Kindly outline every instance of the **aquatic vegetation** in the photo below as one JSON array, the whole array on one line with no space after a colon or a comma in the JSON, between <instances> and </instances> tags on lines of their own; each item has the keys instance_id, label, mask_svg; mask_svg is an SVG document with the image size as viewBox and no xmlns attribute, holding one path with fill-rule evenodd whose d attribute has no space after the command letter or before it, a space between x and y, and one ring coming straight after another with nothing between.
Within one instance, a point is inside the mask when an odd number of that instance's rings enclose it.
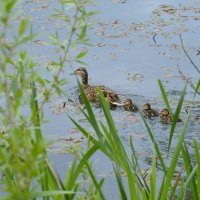
<instances>
[{"instance_id":1,"label":"aquatic vegetation","mask_svg":"<svg viewBox=\"0 0 200 200\"><path fill-rule=\"evenodd\" d=\"M87 24L87 18L94 14L91 12L86 12L85 7L88 1L62 1L60 9L56 9L54 17L64 21L68 32L64 41L59 40L57 32L51 35L51 44L55 46L61 55L58 55L59 59L52 60L51 65L54 73L48 78L44 78L36 63L34 62L31 53L33 52L26 47L34 42L32 41L38 36L34 32L29 17L20 18L19 12L15 11L19 9L21 1L13 0L2 0L0 3L0 69L1 76L0 81L0 89L1 99L0 112L1 124L0 145L1 199L34 199L38 198L49 199L49 196L54 199L60 199L60 195L66 199L77 191L71 187L77 185L75 180L72 185L70 181L82 172L82 166L75 170L75 160L73 166L73 170L77 174L70 178L70 169L67 174L68 176L66 184L63 184L53 169L49 161L46 151L49 145L42 135L42 126L45 122L44 115L44 107L55 93L59 95L63 94L62 86L66 83L65 78L60 78L60 75L65 65L70 62L74 58L70 58L70 51L73 47L73 45L88 44L88 38L86 38ZM76 60L81 62L81 58L85 55L82 52L75 56ZM71 16L65 9L72 7L71 14L76 14ZM18 31L11 31L14 25L18 26Z\"/></svg>"},{"instance_id":2,"label":"aquatic vegetation","mask_svg":"<svg viewBox=\"0 0 200 200\"><path fill-rule=\"evenodd\" d=\"M135 152L133 142L134 138L130 137L130 144L132 151L131 157L128 155L120 138L110 113L110 110L102 93L99 89L99 98L107 124L105 125L100 122L100 126L96 120L90 104L80 84L79 85L81 93L87 112L82 111L95 131L97 136L93 136L79 124L72 120L82 133L92 142L94 146L101 142L101 146L99 148L112 163L120 193L122 199L145 199L172 199L178 196L179 198L184 199L189 187L192 191L193 199L198 199L199 185L196 181L199 174L198 168L199 156L198 157L199 152L197 140L194 140L196 155L195 159L197 164L193 167L191 163L187 145L184 141L187 126L190 115L190 111L189 111L185 120L177 143L169 165L166 164L156 141L153 133L147 121L141 111L141 116L146 127L154 147L155 153L152 157L152 168L150 174L150 183L146 180L142 174L142 171L138 162L138 157ZM184 87L182 94L179 100L178 105L173 120L169 137L168 152L171 147L171 143L178 118L184 99L186 91L186 87ZM157 185L157 178L156 167L159 161L162 171L162 184ZM125 187L120 174L121 169L125 173L128 184L128 192ZM163 97L167 105L169 105L165 91L160 81L159 82ZM179 165L179 161L180 153L183 157L183 162L181 168ZM187 177L182 173L183 167L184 165L187 169ZM178 169L178 175L176 174Z\"/></svg>"}]
</instances>

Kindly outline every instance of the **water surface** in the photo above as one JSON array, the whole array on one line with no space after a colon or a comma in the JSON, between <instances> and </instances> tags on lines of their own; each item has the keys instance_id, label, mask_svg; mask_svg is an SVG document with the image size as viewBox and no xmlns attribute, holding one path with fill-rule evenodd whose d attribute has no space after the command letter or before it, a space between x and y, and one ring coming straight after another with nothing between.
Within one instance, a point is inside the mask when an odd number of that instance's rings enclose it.
<instances>
[{"instance_id":1,"label":"water surface","mask_svg":"<svg viewBox=\"0 0 200 200\"><path fill-rule=\"evenodd\" d=\"M197 1L186 0L164 1L157 0L151 1L146 0L140 1L129 0L124 3L117 3L117 1L105 0L100 0L88 9L100 10L100 13L90 21L94 28L89 29L88 33L94 46L88 48L89 52L84 59L88 66L89 78L90 83L94 85L101 84L108 86L122 95L122 98L130 98L141 108L147 102L151 103L154 108L159 110L165 107L164 103L162 99L157 80L160 79L165 87L171 104L174 110L175 110L179 97L184 86L184 82L181 77L176 66L178 65L185 75L191 77L194 83L199 79L199 75L186 57L182 50L179 35L181 33L184 43L184 45L194 62L199 65L199 57L197 54L200 42L199 36L200 32L199 19L200 21L200 3ZM69 149L79 144L86 144L86 140L82 135L74 126L67 116L69 115L88 130L93 131L78 108L76 101L72 102L67 102L67 109L62 108L63 102L68 100L66 97L55 97L53 102L45 107L45 113L49 123L43 126L43 132L46 137L54 143L49 149L50 158L61 176L64 180L68 163L72 160L72 156L68 153ZM38 39L30 48L35 61L39 63L39 68L46 76L46 66L51 58L56 56L54 49L51 45L45 45L48 40L47 35L54 33L57 28L60 35L64 37L65 33L61 24L48 16L53 13L53 9L59 6L57 1L26 1L22 7L24 14L31 13L34 31L42 32ZM148 169L151 165L151 160L153 153L153 146L149 138L139 113L135 113L125 112L119 109L111 112L120 136L128 152L130 153L129 139L132 135L136 151L139 157L139 161L142 169ZM116 192L116 186L113 182L113 175L111 163L101 153L97 153L92 160L96 160L94 167L99 177L106 176L106 180L104 186L108 199L115 199L120 198ZM163 155L166 155L170 129L170 125L162 124L158 118L154 120L148 120ZM192 108L191 117L185 139L188 144L192 146L193 140L196 136L200 140L199 131L199 127L200 121L194 118L199 114L200 106L199 96L198 95ZM76 78L68 74L73 73L71 68L66 66L63 76L69 81L65 89L72 100L76 100L74 94L77 88ZM189 106L194 90L188 87L186 98L184 105L185 109ZM178 136L183 124L178 123L172 144L172 153L177 140ZM105 121L103 114L101 109L93 108L98 120ZM181 116L184 121L187 114L184 107L181 112ZM170 13L163 4L170 6L172 9ZM75 69L80 66L73 62L73 68ZM170 161L170 157L166 161Z\"/></svg>"}]
</instances>

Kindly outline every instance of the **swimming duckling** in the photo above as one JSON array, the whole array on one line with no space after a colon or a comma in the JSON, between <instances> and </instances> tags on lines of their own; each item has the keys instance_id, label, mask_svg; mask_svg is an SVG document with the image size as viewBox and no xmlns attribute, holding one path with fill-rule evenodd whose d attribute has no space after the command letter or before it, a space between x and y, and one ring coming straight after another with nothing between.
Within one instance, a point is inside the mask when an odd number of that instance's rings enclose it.
<instances>
[{"instance_id":1,"label":"swimming duckling","mask_svg":"<svg viewBox=\"0 0 200 200\"><path fill-rule=\"evenodd\" d=\"M109 91L105 90L103 92L105 99L108 104L110 108L110 109L114 109L118 107L116 106L121 106L123 105L117 102L114 102L111 96L111 93Z\"/></svg>"},{"instance_id":2,"label":"swimming duckling","mask_svg":"<svg viewBox=\"0 0 200 200\"><path fill-rule=\"evenodd\" d=\"M119 97L117 93L114 92L109 88L105 86L92 86L88 84L88 73L86 69L87 68L82 67L75 70L74 74L80 76L82 80L82 83L83 89L89 101L93 103L98 103L98 88L100 88L104 94L105 91L105 94L109 93L109 98L110 98L112 102L120 103L121 102Z\"/></svg>"},{"instance_id":3,"label":"swimming duckling","mask_svg":"<svg viewBox=\"0 0 200 200\"><path fill-rule=\"evenodd\" d=\"M137 106L134 104L133 103L131 99L126 99L123 104L123 107L125 111L137 112L138 110Z\"/></svg>"},{"instance_id":4,"label":"swimming duckling","mask_svg":"<svg viewBox=\"0 0 200 200\"><path fill-rule=\"evenodd\" d=\"M160 111L160 117L162 122L164 123L168 123L172 122L172 118L167 108L163 109ZM179 117L177 121L178 122L182 122L182 121Z\"/></svg>"},{"instance_id":5,"label":"swimming duckling","mask_svg":"<svg viewBox=\"0 0 200 200\"><path fill-rule=\"evenodd\" d=\"M150 104L148 103L146 103L143 107L143 111L145 115L145 116L150 117L158 117L159 115L159 114L156 110L152 109Z\"/></svg>"}]
</instances>

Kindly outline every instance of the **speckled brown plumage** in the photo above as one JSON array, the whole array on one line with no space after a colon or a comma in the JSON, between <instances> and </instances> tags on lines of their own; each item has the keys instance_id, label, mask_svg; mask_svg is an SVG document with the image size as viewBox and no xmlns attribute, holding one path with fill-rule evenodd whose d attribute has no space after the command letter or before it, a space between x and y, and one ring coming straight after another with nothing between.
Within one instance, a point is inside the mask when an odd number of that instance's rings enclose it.
<instances>
[{"instance_id":1,"label":"speckled brown plumage","mask_svg":"<svg viewBox=\"0 0 200 200\"><path fill-rule=\"evenodd\" d=\"M123 104L123 107L125 111L137 112L138 110L137 106L134 104L133 103L131 99L126 99Z\"/></svg>"},{"instance_id":2,"label":"speckled brown plumage","mask_svg":"<svg viewBox=\"0 0 200 200\"><path fill-rule=\"evenodd\" d=\"M164 108L166 109L162 109L160 113L160 117L162 122L164 123L168 123L172 122L172 118L168 110L169 109ZM182 122L182 121L179 117L177 121L178 122Z\"/></svg>"}]
</instances>

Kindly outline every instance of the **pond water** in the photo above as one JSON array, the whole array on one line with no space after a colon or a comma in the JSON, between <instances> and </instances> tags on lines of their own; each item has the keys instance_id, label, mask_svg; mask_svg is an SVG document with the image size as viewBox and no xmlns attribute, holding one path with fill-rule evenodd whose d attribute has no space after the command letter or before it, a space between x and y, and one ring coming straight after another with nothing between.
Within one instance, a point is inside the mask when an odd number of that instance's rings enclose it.
<instances>
[{"instance_id":1,"label":"pond water","mask_svg":"<svg viewBox=\"0 0 200 200\"><path fill-rule=\"evenodd\" d=\"M94 85L101 84L108 86L119 93L125 98L131 98L140 108L147 102L151 103L153 107L159 110L165 107L164 103L162 99L157 80L160 79L165 87L171 104L175 111L177 103L184 85L184 83L178 71L177 64L187 77L191 77L194 83L199 79L199 75L189 61L183 52L180 41L179 34L181 34L183 39L184 45L193 61L200 66L200 55L197 55L197 51L200 47L200 28L199 24L200 16L200 2L196 1L188 0L183 1L179 0L172 1L168 0L147 0L139 1L129 0L125 1L109 0L101 0L92 5L90 9L98 10L101 12L90 22L94 25L88 32L91 42L94 46L88 48L89 52L83 61L88 64L89 82ZM55 97L54 101L45 107L46 118L50 121L43 128L43 132L48 139L52 141L53 145L49 149L49 155L55 167L64 180L68 163L74 158L68 153L71 148L76 148L76 145L85 144L86 140L74 126L67 116L66 113L88 130L93 131L77 107L74 103L67 102L67 109L62 108L63 103L67 99L64 97ZM43 44L48 41L46 35L54 33L56 28L62 36L65 34L62 30L62 24L57 24L49 16L58 5L57 1L51 1L40 0L36 1L25 1L22 7L24 14L28 13L32 15L33 30L36 32L42 32L37 41L35 41L31 47L32 54L36 62L40 63L40 70L45 72L46 68L44 67L48 62L49 58L56 57L53 47L48 45ZM120 136L128 152L130 151L129 140L131 134L133 141L142 169L147 169L150 167L153 150L152 144L139 114L117 110L111 112ZM119 197L116 191L117 186L113 182L114 176L111 163L101 153L97 153L93 159L96 160L94 167L99 176L106 176L106 181L104 186L108 199L118 199ZM185 140L191 147L195 136L200 142L200 121L195 119L199 115L200 107L199 95L198 95L192 108L191 118ZM163 154L165 155L167 151L167 144L171 125L161 124L159 120L148 120L156 139ZM72 100L77 86L75 77L69 75L73 72L70 67L66 67L64 74L68 81L65 89ZM188 87L186 98L183 106L187 108L193 95L193 89ZM183 124L178 123L172 144L172 152ZM94 107L94 112L99 120L105 121L101 110ZM184 108L180 113L183 120L187 113ZM75 69L80 66L76 64L72 67Z\"/></svg>"}]
</instances>

